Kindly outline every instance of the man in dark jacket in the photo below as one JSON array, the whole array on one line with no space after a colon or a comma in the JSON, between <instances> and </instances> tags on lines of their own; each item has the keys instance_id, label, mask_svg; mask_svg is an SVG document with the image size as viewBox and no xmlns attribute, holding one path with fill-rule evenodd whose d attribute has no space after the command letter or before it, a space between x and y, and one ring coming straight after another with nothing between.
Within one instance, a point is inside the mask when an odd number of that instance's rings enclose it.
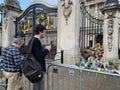
<instances>
[{"instance_id":1,"label":"man in dark jacket","mask_svg":"<svg viewBox=\"0 0 120 90\"><path fill-rule=\"evenodd\" d=\"M44 49L44 51L41 44L40 39L44 38L46 34L45 29L46 29L43 25L39 24L37 25L36 26L34 31L34 35L33 38L35 38L33 42L32 50L32 54L35 56L36 60L39 60L37 61L41 64L43 72L45 74L46 70L46 66L45 57L51 49L51 45L47 45ZM43 78L39 81L35 83L33 83L33 90L44 90L45 76L45 75L43 75ZM29 44L31 41L30 39L30 41Z\"/></svg>"}]
</instances>

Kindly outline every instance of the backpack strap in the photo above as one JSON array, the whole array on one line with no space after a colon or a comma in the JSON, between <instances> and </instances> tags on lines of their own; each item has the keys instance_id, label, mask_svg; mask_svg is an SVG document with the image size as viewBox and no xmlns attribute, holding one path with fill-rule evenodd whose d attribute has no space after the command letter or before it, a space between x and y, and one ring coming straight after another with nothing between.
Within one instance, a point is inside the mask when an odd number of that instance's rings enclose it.
<instances>
[{"instance_id":1,"label":"backpack strap","mask_svg":"<svg viewBox=\"0 0 120 90\"><path fill-rule=\"evenodd\" d=\"M35 40L34 36L31 40L30 44L28 48L28 54L31 54L33 43L34 39Z\"/></svg>"}]
</instances>

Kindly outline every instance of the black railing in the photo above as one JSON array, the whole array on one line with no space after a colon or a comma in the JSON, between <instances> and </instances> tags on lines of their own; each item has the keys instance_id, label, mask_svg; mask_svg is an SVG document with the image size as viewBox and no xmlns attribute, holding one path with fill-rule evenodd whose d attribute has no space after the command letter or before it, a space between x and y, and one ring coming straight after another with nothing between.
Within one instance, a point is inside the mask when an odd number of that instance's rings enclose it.
<instances>
[{"instance_id":1,"label":"black railing","mask_svg":"<svg viewBox=\"0 0 120 90\"><path fill-rule=\"evenodd\" d=\"M2 12L0 10L0 26L2 26Z\"/></svg>"},{"instance_id":2,"label":"black railing","mask_svg":"<svg viewBox=\"0 0 120 90\"><path fill-rule=\"evenodd\" d=\"M50 60L52 62L61 61L59 62L63 64L64 62L64 51L62 50L59 52L53 52L53 50L52 48L52 52L51 52L47 55L46 59ZM61 56L59 58L55 59L55 57L56 55ZM55 49L55 51L56 51L56 50Z\"/></svg>"},{"instance_id":3,"label":"black railing","mask_svg":"<svg viewBox=\"0 0 120 90\"><path fill-rule=\"evenodd\" d=\"M103 19L99 18L97 18L88 12L88 10L87 10L85 5L83 1L82 3L82 0L80 0L81 2L80 1L81 7L80 8L80 12L83 12L81 13L82 15L82 22L81 20L82 24L80 28L79 37L79 45L80 49L82 48L89 47L87 46L92 47L97 43L100 43L102 46L103 41L102 43L103 39L102 37L103 35Z\"/></svg>"}]
</instances>

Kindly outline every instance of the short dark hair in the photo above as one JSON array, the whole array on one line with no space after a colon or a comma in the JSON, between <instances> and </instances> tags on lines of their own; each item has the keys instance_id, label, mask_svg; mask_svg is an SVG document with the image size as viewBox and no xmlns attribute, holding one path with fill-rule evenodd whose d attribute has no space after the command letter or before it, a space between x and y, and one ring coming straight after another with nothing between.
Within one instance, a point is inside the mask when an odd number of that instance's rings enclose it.
<instances>
[{"instance_id":1,"label":"short dark hair","mask_svg":"<svg viewBox=\"0 0 120 90\"><path fill-rule=\"evenodd\" d=\"M42 32L46 29L45 26L41 25L42 24L38 24L35 26L34 33L35 34L39 34L39 32Z\"/></svg>"}]
</instances>

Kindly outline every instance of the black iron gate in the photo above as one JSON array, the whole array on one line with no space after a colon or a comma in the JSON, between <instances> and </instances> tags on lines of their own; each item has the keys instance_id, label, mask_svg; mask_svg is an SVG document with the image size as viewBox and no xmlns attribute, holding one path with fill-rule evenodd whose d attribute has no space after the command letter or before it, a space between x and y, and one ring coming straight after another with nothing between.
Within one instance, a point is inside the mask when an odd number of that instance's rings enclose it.
<instances>
[{"instance_id":1,"label":"black iron gate","mask_svg":"<svg viewBox=\"0 0 120 90\"><path fill-rule=\"evenodd\" d=\"M52 56L50 55L47 57L52 58L53 58L53 54L57 53L56 52L56 48L57 38L56 40L57 34L57 8L54 6L50 6L52 5L45 4L39 2L31 4L24 12L23 10L23 13L17 18L16 19L16 32L15 37L23 37L24 39L25 47L24 45L24 50L22 49L24 55L25 51L25 48L28 42L33 35L33 31L36 24L40 23L46 26L47 30L46 29L47 36L43 39L45 40L41 40L43 45L43 46L50 43L50 41L53 41L53 46L52 44L53 49L52 49L53 51L51 52Z\"/></svg>"},{"instance_id":2,"label":"black iron gate","mask_svg":"<svg viewBox=\"0 0 120 90\"><path fill-rule=\"evenodd\" d=\"M80 0L81 7L80 8L82 12L82 27L80 27L79 43L80 49L82 48L89 47L87 46L92 47L97 43L100 43L102 46L103 40L103 20L101 19L99 19L93 16L86 10L86 6L85 6L84 2L83 2Z\"/></svg>"},{"instance_id":3,"label":"black iron gate","mask_svg":"<svg viewBox=\"0 0 120 90\"><path fill-rule=\"evenodd\" d=\"M0 54L1 56L1 52L2 42L2 12L0 10Z\"/></svg>"}]
</instances>

